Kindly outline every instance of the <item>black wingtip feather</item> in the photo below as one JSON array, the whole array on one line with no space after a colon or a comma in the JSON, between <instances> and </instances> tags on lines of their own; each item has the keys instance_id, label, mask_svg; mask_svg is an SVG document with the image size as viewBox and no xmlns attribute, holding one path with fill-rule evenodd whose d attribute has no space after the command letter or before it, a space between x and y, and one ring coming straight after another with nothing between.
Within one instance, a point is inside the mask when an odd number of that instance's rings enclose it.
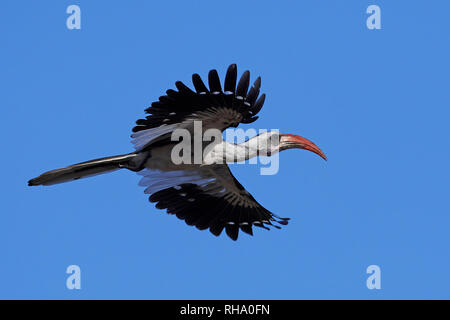
<instances>
[{"instance_id":1,"label":"black wingtip feather","mask_svg":"<svg viewBox=\"0 0 450 320\"><path fill-rule=\"evenodd\" d=\"M209 92L209 90L207 88L199 75L195 73L195 74L192 75L192 80L195 90L196 88L197 93L200 93Z\"/></svg>"},{"instance_id":2,"label":"black wingtip feather","mask_svg":"<svg viewBox=\"0 0 450 320\"><path fill-rule=\"evenodd\" d=\"M252 236L253 236L253 232L252 227L249 223L249 225L241 225L240 227L242 231Z\"/></svg>"},{"instance_id":3,"label":"black wingtip feather","mask_svg":"<svg viewBox=\"0 0 450 320\"><path fill-rule=\"evenodd\" d=\"M218 223L211 225L209 229L212 234L216 236L220 236L220 235L225 227L225 224L221 223Z\"/></svg>"},{"instance_id":4,"label":"black wingtip feather","mask_svg":"<svg viewBox=\"0 0 450 320\"><path fill-rule=\"evenodd\" d=\"M177 81L175 84L179 92L185 94L191 95L196 94L193 91L182 82L181 81Z\"/></svg>"},{"instance_id":5,"label":"black wingtip feather","mask_svg":"<svg viewBox=\"0 0 450 320\"><path fill-rule=\"evenodd\" d=\"M249 86L250 73L248 70L244 72L239 81L237 86L236 93L237 96L245 97L247 95L247 91Z\"/></svg>"},{"instance_id":6,"label":"black wingtip feather","mask_svg":"<svg viewBox=\"0 0 450 320\"><path fill-rule=\"evenodd\" d=\"M258 96L260 91L261 79L259 76L258 78L254 83L254 84L250 89L247 95L246 100L248 102L252 105L254 104Z\"/></svg>"},{"instance_id":7,"label":"black wingtip feather","mask_svg":"<svg viewBox=\"0 0 450 320\"><path fill-rule=\"evenodd\" d=\"M211 69L208 75L208 79L210 90L212 93L215 92L220 92L222 91L220 81L220 79L218 75L217 70L213 69L212 71Z\"/></svg>"},{"instance_id":8,"label":"black wingtip feather","mask_svg":"<svg viewBox=\"0 0 450 320\"><path fill-rule=\"evenodd\" d=\"M255 81L253 86L257 89L259 90L261 86L261 78L259 75L258 77Z\"/></svg>"},{"instance_id":9,"label":"black wingtip feather","mask_svg":"<svg viewBox=\"0 0 450 320\"><path fill-rule=\"evenodd\" d=\"M262 94L258 99L254 105L251 109L251 110L254 115L258 113L261 109L265 101L265 94Z\"/></svg>"},{"instance_id":10,"label":"black wingtip feather","mask_svg":"<svg viewBox=\"0 0 450 320\"><path fill-rule=\"evenodd\" d=\"M226 92L230 92L234 93L236 89L237 73L237 69L236 64L231 64L228 68L226 74L225 80L224 89Z\"/></svg>"},{"instance_id":11,"label":"black wingtip feather","mask_svg":"<svg viewBox=\"0 0 450 320\"><path fill-rule=\"evenodd\" d=\"M236 241L238 238L239 231L239 227L235 224L228 224L225 226L225 230L227 234L232 240Z\"/></svg>"}]
</instances>

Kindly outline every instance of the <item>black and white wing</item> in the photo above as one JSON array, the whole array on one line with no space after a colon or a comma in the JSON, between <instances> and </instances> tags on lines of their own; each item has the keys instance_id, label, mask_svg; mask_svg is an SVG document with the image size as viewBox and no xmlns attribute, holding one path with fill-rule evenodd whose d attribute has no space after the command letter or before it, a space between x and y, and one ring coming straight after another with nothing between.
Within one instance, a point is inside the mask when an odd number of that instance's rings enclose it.
<instances>
[{"instance_id":1,"label":"black and white wing","mask_svg":"<svg viewBox=\"0 0 450 320\"><path fill-rule=\"evenodd\" d=\"M253 235L252 227L255 226L267 229L271 226L281 228L276 224L287 225L289 218L280 218L261 206L244 188L232 174L228 166L218 164L207 166L196 166L188 170L161 171L145 169L139 173L143 176L139 184L146 187L145 193L150 194L149 201L156 203L157 209L166 209L168 214L173 214L185 221L187 225L196 226L199 230L209 229L214 235L219 236L224 229L229 237L236 241L238 237L239 229L248 234Z\"/></svg>"},{"instance_id":2,"label":"black and white wing","mask_svg":"<svg viewBox=\"0 0 450 320\"><path fill-rule=\"evenodd\" d=\"M168 89L165 95L160 97L159 101L153 102L151 106L145 110L149 115L144 119L140 119L136 121L137 126L133 128L132 141L137 150L142 150L156 141L160 141L170 135L171 132L179 128L192 129L194 120L202 120L203 131L212 128L224 130L230 127L236 127L241 123L251 123L257 120L256 114L261 110L265 100L265 94L259 96L261 83L259 76L249 90L250 75L249 71L245 71L237 83L237 66L233 64L228 67L225 78L223 91L217 70L211 70L208 75L209 90L197 73L192 76L195 92L179 81L175 83L177 90Z\"/></svg>"}]
</instances>

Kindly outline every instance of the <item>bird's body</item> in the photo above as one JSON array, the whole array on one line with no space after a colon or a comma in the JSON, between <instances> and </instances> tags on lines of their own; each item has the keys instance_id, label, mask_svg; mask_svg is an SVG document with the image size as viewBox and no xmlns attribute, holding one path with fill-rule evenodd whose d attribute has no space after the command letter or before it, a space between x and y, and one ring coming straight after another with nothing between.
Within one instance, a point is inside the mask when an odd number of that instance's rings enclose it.
<instances>
[{"instance_id":1,"label":"bird's body","mask_svg":"<svg viewBox=\"0 0 450 320\"><path fill-rule=\"evenodd\" d=\"M273 223L287 224L288 219L278 217L260 205L233 176L227 164L247 160L260 155L272 155L280 151L291 148L298 148L310 150L327 159L320 149L307 139L292 135L280 134L276 132L266 132L238 144L223 141L220 133L227 128L235 127L240 123L251 123L257 119L257 114L264 103L265 95L258 96L261 82L259 77L249 91L249 72L245 71L236 87L237 74L236 66L232 65L228 68L223 91L216 70L209 72L209 91L197 74L193 74L193 81L196 92L192 91L180 82L176 83L178 91L170 90L149 108L145 111L151 115L137 121L137 126L133 128L132 141L136 150L128 154L93 160L44 173L38 177L29 181L29 185L49 185L78 179L120 169L128 169L139 173L143 177L138 184L145 187L145 193L150 194L149 200L156 203L157 208L166 209L169 214L174 214L189 225L194 225L200 229L209 228L213 234L218 235L224 230L233 240L237 240L239 229L252 235L252 226L267 228L271 226L280 228ZM173 137L177 135L183 138L181 143ZM205 141L204 137L209 137L209 141Z\"/></svg>"}]
</instances>

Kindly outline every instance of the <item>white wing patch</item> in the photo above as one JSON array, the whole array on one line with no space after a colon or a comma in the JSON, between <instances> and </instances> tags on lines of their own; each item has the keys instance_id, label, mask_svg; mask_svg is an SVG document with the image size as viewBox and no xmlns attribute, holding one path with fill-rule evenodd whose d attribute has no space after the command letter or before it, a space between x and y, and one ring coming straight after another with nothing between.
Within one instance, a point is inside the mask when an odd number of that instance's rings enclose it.
<instances>
[{"instance_id":1,"label":"white wing patch","mask_svg":"<svg viewBox=\"0 0 450 320\"><path fill-rule=\"evenodd\" d=\"M142 176L143 176L138 185L146 187L144 194L152 194L168 188L173 188L176 190L181 190L180 185L187 183L191 184L195 184L201 188L204 193L219 197L224 197L231 205L239 205L245 208L248 207L255 207L259 205L258 203L244 195L230 185L228 187L224 185L224 180L218 178L215 174L219 173L228 178L231 178L228 171L222 170L225 168L220 166L216 167L218 172L211 173L211 171L203 169L197 170L178 170L166 171L154 169L145 169L137 173ZM248 194L247 190L243 192Z\"/></svg>"},{"instance_id":2,"label":"white wing patch","mask_svg":"<svg viewBox=\"0 0 450 320\"><path fill-rule=\"evenodd\" d=\"M203 177L196 171L183 170L175 171L165 171L144 169L138 173L143 176L139 183L140 186L145 186L147 187L144 192L147 194L152 194L161 190L173 187L176 189L179 184L189 183L196 184L202 187L206 187L210 184L215 182L217 180L212 177Z\"/></svg>"},{"instance_id":3,"label":"white wing patch","mask_svg":"<svg viewBox=\"0 0 450 320\"><path fill-rule=\"evenodd\" d=\"M137 132L132 134L131 136L133 139L131 142L134 144L134 148L138 151L145 147L148 143L162 135L166 134L176 129L177 125L178 124L172 124L170 125L164 125L154 128L143 130Z\"/></svg>"}]
</instances>

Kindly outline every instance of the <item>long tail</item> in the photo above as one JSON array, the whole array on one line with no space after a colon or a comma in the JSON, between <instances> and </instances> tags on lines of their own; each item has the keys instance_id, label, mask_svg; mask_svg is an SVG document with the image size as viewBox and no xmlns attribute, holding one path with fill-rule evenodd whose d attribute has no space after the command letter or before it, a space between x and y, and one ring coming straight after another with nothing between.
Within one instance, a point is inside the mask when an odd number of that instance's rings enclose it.
<instances>
[{"instance_id":1,"label":"long tail","mask_svg":"<svg viewBox=\"0 0 450 320\"><path fill-rule=\"evenodd\" d=\"M141 162L142 154L131 153L122 155L107 157L84 162L53 170L46 172L35 178L28 181L28 186L45 185L51 185L75 180L86 177L92 176L109 172L123 168L125 168L136 171L139 162Z\"/></svg>"}]
</instances>

